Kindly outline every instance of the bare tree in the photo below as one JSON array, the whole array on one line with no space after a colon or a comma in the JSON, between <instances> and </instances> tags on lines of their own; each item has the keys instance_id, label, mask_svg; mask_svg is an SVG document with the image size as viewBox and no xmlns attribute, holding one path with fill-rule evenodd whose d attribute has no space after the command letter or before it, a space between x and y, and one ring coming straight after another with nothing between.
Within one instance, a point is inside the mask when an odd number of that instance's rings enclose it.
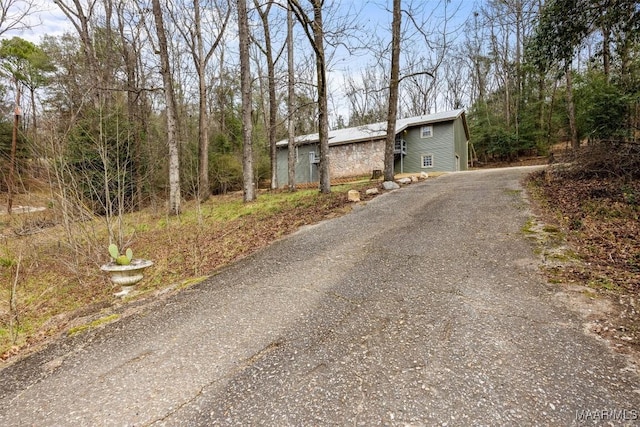
<instances>
[{"instance_id":1,"label":"bare tree","mask_svg":"<svg viewBox=\"0 0 640 427\"><path fill-rule=\"evenodd\" d=\"M445 80L447 90L444 92L442 101L445 109L458 109L463 107L465 96L470 95L467 70L464 55L455 53L450 56L450 59L443 64Z\"/></svg>"},{"instance_id":2,"label":"bare tree","mask_svg":"<svg viewBox=\"0 0 640 427\"><path fill-rule=\"evenodd\" d=\"M566 61L564 69L565 70L567 110L569 125L571 145L576 150L580 145L580 141L578 137L578 134L576 118L575 105L573 95L573 80L572 75L573 71L570 65L570 61Z\"/></svg>"},{"instance_id":3,"label":"bare tree","mask_svg":"<svg viewBox=\"0 0 640 427\"><path fill-rule=\"evenodd\" d=\"M36 0L2 0L0 3L0 36L9 31L19 31L31 28L27 18L33 16L37 11L37 6L40 2ZM38 23L34 23L36 26Z\"/></svg>"},{"instance_id":4,"label":"bare tree","mask_svg":"<svg viewBox=\"0 0 640 427\"><path fill-rule=\"evenodd\" d=\"M520 123L520 112L523 100L523 56L524 44L528 36L533 29L539 6L539 0L490 0L482 9L485 25L489 30L490 51L494 65L494 77L498 87L504 98L504 117L508 128L513 128L516 137L519 133Z\"/></svg>"},{"instance_id":5,"label":"bare tree","mask_svg":"<svg viewBox=\"0 0 640 427\"><path fill-rule=\"evenodd\" d=\"M143 166L142 155L143 136L148 129L148 100L144 89L145 77L140 63L142 54L142 46L144 42L141 38L142 32L136 17L141 15L139 8L127 9L127 1L121 0L116 5L116 15L118 31L121 41L120 46L124 69L126 74L127 113L132 132L132 164L135 186L135 202L133 206L142 207L143 201L143 181L142 172Z\"/></svg>"},{"instance_id":6,"label":"bare tree","mask_svg":"<svg viewBox=\"0 0 640 427\"><path fill-rule=\"evenodd\" d=\"M296 155L295 151L296 147L294 121L293 117L294 111L294 107L295 91L294 87L295 83L294 58L293 33L293 28L294 24L292 7L288 3L287 12L287 62L288 74L287 84L288 88L287 105L288 148L288 185L289 191L296 191L295 177Z\"/></svg>"},{"instance_id":7,"label":"bare tree","mask_svg":"<svg viewBox=\"0 0 640 427\"><path fill-rule=\"evenodd\" d=\"M465 41L463 44L463 49L468 62L467 68L471 85L471 91L469 95L470 105L479 102L484 102L487 91L487 81L490 74L492 62L484 50L487 37L484 31L484 27L480 19L480 12L474 11L471 18L466 22Z\"/></svg>"},{"instance_id":8,"label":"bare tree","mask_svg":"<svg viewBox=\"0 0 640 427\"><path fill-rule=\"evenodd\" d=\"M91 90L87 93L87 100L97 108L104 106L111 97L110 91L113 87L117 68L120 64L114 41L116 36L111 27L113 10L113 0L104 0L100 3L96 0L53 0L72 24L79 36L89 74L83 76Z\"/></svg>"},{"instance_id":9,"label":"bare tree","mask_svg":"<svg viewBox=\"0 0 640 427\"><path fill-rule=\"evenodd\" d=\"M180 213L181 209L180 166L179 158L178 119L173 82L173 75L170 67L169 54L166 34L164 26L163 12L159 0L152 0L152 6L158 40L158 46L160 58L160 72L162 76L164 86L163 90L165 98L166 107L167 133L167 140L169 148L169 201L168 210L169 214L176 215Z\"/></svg>"},{"instance_id":10,"label":"bare tree","mask_svg":"<svg viewBox=\"0 0 640 427\"><path fill-rule=\"evenodd\" d=\"M182 18L184 23L177 26L187 45L193 60L198 79L198 139L199 143L198 160L199 177L198 188L198 196L201 201L208 199L211 193L208 174L209 126L209 118L207 106L207 96L208 86L206 76L206 68L214 52L222 41L225 30L231 14L231 8L227 0L225 6L220 6L219 2L206 1L204 7L205 11L211 11L210 20L213 28L203 31L203 24L201 16L201 0L193 0L193 16L188 15L183 10L173 19L176 21Z\"/></svg>"},{"instance_id":11,"label":"bare tree","mask_svg":"<svg viewBox=\"0 0 640 427\"><path fill-rule=\"evenodd\" d=\"M359 77L355 77L350 74L346 77L346 96L349 102L349 126L355 126L364 125L385 120L388 113L388 104L390 68L386 61L381 59L376 61L362 70Z\"/></svg>"},{"instance_id":12,"label":"bare tree","mask_svg":"<svg viewBox=\"0 0 640 427\"><path fill-rule=\"evenodd\" d=\"M268 117L267 130L271 169L271 189L278 189L277 174L277 156L276 137L277 115L278 102L276 96L276 86L275 67L277 59L274 56L271 29L269 22L269 15L274 1L269 1L263 7L258 0L253 0L255 8L259 15L261 20L264 33L264 46L257 45L266 57L267 65L268 97Z\"/></svg>"},{"instance_id":13,"label":"bare tree","mask_svg":"<svg viewBox=\"0 0 640 427\"><path fill-rule=\"evenodd\" d=\"M401 81L408 80L403 92L404 109L402 116L411 116L428 114L437 110L439 103L437 96L438 92L445 89L440 87L441 83L439 76L441 66L449 56L455 38L459 30L456 26L452 27L451 23L452 19L459 10L460 4L450 6L448 0L438 2L438 7L426 7L424 3L417 5L411 2L403 11L409 25L402 32L405 36L403 42L403 54L405 65L400 77ZM441 15L435 12L441 10Z\"/></svg>"},{"instance_id":14,"label":"bare tree","mask_svg":"<svg viewBox=\"0 0 640 427\"><path fill-rule=\"evenodd\" d=\"M243 198L244 202L249 202L255 200L256 196L253 180L254 179L253 168L252 129L252 112L251 83L249 45L250 41L249 33L248 16L246 0L237 0L238 23L239 33L240 69L241 85L242 109L243 160Z\"/></svg>"},{"instance_id":15,"label":"bare tree","mask_svg":"<svg viewBox=\"0 0 640 427\"><path fill-rule=\"evenodd\" d=\"M10 164L7 182L7 190L8 194L7 203L7 213L10 214L12 213L14 177L18 131L19 122L21 113L20 106L21 83L16 78L16 98L12 134L12 138L10 154Z\"/></svg>"},{"instance_id":16,"label":"bare tree","mask_svg":"<svg viewBox=\"0 0 640 427\"><path fill-rule=\"evenodd\" d=\"M318 114L319 153L320 161L319 169L320 181L320 192L325 193L331 193L330 180L328 132L329 131L327 90L326 61L324 45L324 30L322 12L323 0L309 0L313 10L313 18L310 18L298 0L287 0L290 6L297 19L301 24L310 43L315 53L317 84Z\"/></svg>"},{"instance_id":17,"label":"bare tree","mask_svg":"<svg viewBox=\"0 0 640 427\"><path fill-rule=\"evenodd\" d=\"M384 170L384 177L385 181L393 181L394 177L394 162L395 132L398 104L400 47L401 27L401 0L393 0L392 40L391 67L389 90L389 97L387 123L387 131L385 145Z\"/></svg>"}]
</instances>

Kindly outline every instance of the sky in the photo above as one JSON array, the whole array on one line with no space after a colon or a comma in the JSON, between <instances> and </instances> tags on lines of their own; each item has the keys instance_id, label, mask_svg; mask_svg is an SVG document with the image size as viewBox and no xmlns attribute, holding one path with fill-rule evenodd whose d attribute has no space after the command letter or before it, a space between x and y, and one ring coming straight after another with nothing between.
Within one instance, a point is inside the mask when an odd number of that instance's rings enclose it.
<instances>
[{"instance_id":1,"label":"sky","mask_svg":"<svg viewBox=\"0 0 640 427\"><path fill-rule=\"evenodd\" d=\"M30 28L19 30L11 30L2 35L2 38L20 37L33 43L39 43L41 39L44 35L50 35L55 36L62 35L65 31L69 31L73 29L72 25L68 22L67 18L53 1L49 0L39 0L34 13L29 16L26 23Z\"/></svg>"},{"instance_id":2,"label":"sky","mask_svg":"<svg viewBox=\"0 0 640 427\"><path fill-rule=\"evenodd\" d=\"M335 17L329 13L325 14L325 26L337 23L339 15L358 15L357 21L368 28L372 38L368 40L360 40L361 44L371 43L374 36L382 39L381 44L389 43L390 33L392 0L336 0L335 2L327 1L328 7L338 7L338 12ZM329 46L326 51L333 54L328 77L330 86L329 91L332 96L331 107L333 111L330 118L335 122L339 114L346 119L349 114L348 103L344 95L346 78L350 76L358 79L364 67L370 65L372 61L371 53L361 50L355 53L339 46L333 53ZM2 38L18 36L37 44L45 34L55 36L74 30L66 17L51 0L39 0L38 13L31 16L28 23L33 28L20 31L10 31L2 35ZM413 3L419 9L428 25L440 25L443 21L446 0L403 0L402 8L408 8ZM452 0L448 2L446 11L450 16L448 28L460 28L471 14L479 1ZM403 15L404 24L408 24L409 20ZM236 28L232 25L228 27L232 32ZM345 22L350 25L355 19Z\"/></svg>"},{"instance_id":3,"label":"sky","mask_svg":"<svg viewBox=\"0 0 640 427\"><path fill-rule=\"evenodd\" d=\"M415 16L415 22L427 24L420 29L428 32L433 29L440 30L446 15L447 21L447 31L462 36L465 22L479 3L478 1L462 0L451 0L444 8L446 0L402 0L402 8L410 8L421 16ZM330 66L331 70L328 77L331 87L330 93L339 94L345 94L345 81L349 76L356 80L361 79L361 71L373 63L371 52L361 51L360 55L347 52L343 47L342 51L338 51ZM390 43L391 36L392 0L357 0L352 2L346 1L345 4L358 4L357 8L360 14L360 22L368 26L372 34L383 39L381 44ZM335 96L331 106L334 110L331 119L335 121L340 114L346 120L349 115L349 102L345 96ZM403 14L403 28L416 33L412 22ZM430 25L434 28L426 28Z\"/></svg>"}]
</instances>

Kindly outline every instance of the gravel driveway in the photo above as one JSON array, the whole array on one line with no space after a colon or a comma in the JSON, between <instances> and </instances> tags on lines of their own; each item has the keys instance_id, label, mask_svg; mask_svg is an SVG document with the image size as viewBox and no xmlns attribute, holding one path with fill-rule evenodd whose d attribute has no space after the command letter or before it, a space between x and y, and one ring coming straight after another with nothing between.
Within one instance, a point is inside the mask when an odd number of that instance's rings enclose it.
<instances>
[{"instance_id":1,"label":"gravel driveway","mask_svg":"<svg viewBox=\"0 0 640 427\"><path fill-rule=\"evenodd\" d=\"M0 426L156 426L263 425L284 426L337 425L388 426L547 425L640 424L640 379L623 357L611 352L603 342L583 332L583 320L560 303L555 285L546 284L538 271L538 260L521 230L530 214L519 181L531 168L518 168L451 174L381 195L348 215L308 227L221 272L206 281L103 328L60 341L42 352L0 371Z\"/></svg>"}]
</instances>

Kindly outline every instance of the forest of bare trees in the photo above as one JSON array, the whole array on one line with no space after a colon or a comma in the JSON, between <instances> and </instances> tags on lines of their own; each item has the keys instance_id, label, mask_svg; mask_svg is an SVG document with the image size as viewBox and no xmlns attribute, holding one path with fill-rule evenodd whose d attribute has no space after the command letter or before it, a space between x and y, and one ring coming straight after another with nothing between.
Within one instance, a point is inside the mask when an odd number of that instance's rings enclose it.
<instances>
[{"instance_id":1,"label":"forest of bare trees","mask_svg":"<svg viewBox=\"0 0 640 427\"><path fill-rule=\"evenodd\" d=\"M9 197L31 177L50 183L52 193L66 201L70 218L85 214L108 215L163 203L170 214L180 213L182 200L242 189L251 201L256 188L295 187L295 183L276 182L276 141L295 135L320 132L320 191L330 192L329 160L327 134L330 128L358 125L400 118L465 107L472 132L473 161L513 160L523 155L546 155L554 144L565 143L575 147L586 141L637 142L640 113L639 3L628 0L485 0L472 7L461 1L426 2L409 0L398 2L397 70L392 67L392 2L372 0L362 2L209 0L169 1L55 0L55 8L67 18L68 32L30 42L12 34L38 22L29 18L42 10L42 3L34 0L8 0L0 18L0 76L4 115L0 118L1 188Z\"/></svg>"},{"instance_id":2,"label":"forest of bare trees","mask_svg":"<svg viewBox=\"0 0 640 427\"><path fill-rule=\"evenodd\" d=\"M1 0L0 5L0 159L0 284L0 358L66 324L69 311L99 310L114 298L99 267L110 243L155 261L147 290L180 287L292 231L343 210L347 197L330 184L329 132L333 129L385 121L390 131L400 118L464 108L470 131L469 157L472 167L516 162L526 156L549 162L561 152L561 162L538 175L559 217L573 230L594 233L578 246L590 248L589 269L599 265L637 291L638 264L637 214L640 197L640 3L630 0L360 0ZM319 133L320 189L295 191L296 135ZM277 182L277 142L288 146L288 182ZM394 133L386 139L384 179L393 179ZM617 219L618 229L606 217L606 227L585 220L599 211ZM41 210L18 216L20 202ZM586 209L575 208L587 200Z\"/></svg>"}]
</instances>

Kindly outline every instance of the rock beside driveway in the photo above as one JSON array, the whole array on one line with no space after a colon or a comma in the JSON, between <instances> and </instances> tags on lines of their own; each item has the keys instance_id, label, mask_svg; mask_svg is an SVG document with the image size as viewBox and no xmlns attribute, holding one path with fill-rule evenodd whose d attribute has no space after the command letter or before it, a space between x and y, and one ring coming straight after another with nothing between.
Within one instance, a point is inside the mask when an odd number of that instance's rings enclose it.
<instances>
[{"instance_id":1,"label":"rock beside driveway","mask_svg":"<svg viewBox=\"0 0 640 427\"><path fill-rule=\"evenodd\" d=\"M396 182L390 181L384 181L382 185L385 190L392 190L399 189L400 187Z\"/></svg>"},{"instance_id":2,"label":"rock beside driveway","mask_svg":"<svg viewBox=\"0 0 640 427\"><path fill-rule=\"evenodd\" d=\"M349 190L348 193L347 198L348 196L348 201L353 202L359 202L360 200L360 192L356 190Z\"/></svg>"}]
</instances>

